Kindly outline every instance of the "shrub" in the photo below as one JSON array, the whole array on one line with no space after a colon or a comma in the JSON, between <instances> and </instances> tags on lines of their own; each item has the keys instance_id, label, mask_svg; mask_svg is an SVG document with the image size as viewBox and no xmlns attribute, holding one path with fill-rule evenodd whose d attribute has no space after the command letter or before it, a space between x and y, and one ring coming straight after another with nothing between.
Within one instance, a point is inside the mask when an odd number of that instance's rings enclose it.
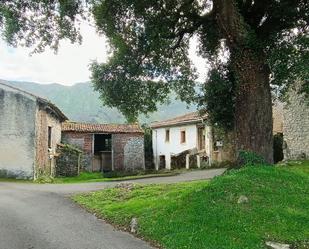
<instances>
[{"instance_id":1,"label":"shrub","mask_svg":"<svg viewBox=\"0 0 309 249\"><path fill-rule=\"evenodd\" d=\"M239 164L243 166L252 165L262 164L266 164L266 162L262 156L255 153L251 151L247 151L243 150L239 152L238 159Z\"/></svg>"}]
</instances>

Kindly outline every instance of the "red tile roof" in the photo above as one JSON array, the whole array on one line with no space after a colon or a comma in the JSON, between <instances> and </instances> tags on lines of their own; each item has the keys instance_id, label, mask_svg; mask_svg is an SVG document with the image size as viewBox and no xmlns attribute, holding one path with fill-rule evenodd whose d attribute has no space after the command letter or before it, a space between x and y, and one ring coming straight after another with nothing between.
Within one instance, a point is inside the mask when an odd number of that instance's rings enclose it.
<instances>
[{"instance_id":1,"label":"red tile roof","mask_svg":"<svg viewBox=\"0 0 309 249\"><path fill-rule=\"evenodd\" d=\"M138 124L95 124L83 123L69 122L65 122L63 123L62 124L62 131L64 132L75 131L73 132L92 133L144 133L144 132Z\"/></svg>"},{"instance_id":2,"label":"red tile roof","mask_svg":"<svg viewBox=\"0 0 309 249\"><path fill-rule=\"evenodd\" d=\"M162 121L152 123L150 126L152 128L158 128L163 127L174 126L182 124L195 123L202 122L202 120L206 119L206 115L200 116L199 112L193 112L191 113L190 113L180 116L170 119Z\"/></svg>"}]
</instances>

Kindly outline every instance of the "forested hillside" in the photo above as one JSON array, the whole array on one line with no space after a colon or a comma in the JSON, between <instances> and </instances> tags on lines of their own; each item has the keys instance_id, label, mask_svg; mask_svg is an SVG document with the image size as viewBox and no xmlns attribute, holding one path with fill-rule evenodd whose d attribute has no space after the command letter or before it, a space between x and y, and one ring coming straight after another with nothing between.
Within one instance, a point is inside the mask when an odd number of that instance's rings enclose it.
<instances>
[{"instance_id":1,"label":"forested hillside","mask_svg":"<svg viewBox=\"0 0 309 249\"><path fill-rule=\"evenodd\" d=\"M125 122L125 119L121 113L116 109L103 106L101 101L100 101L98 93L93 90L91 85L89 82L83 83L78 83L72 86L66 86L54 83L55 84L42 84L30 82L26 82L6 81L7 83L32 93L48 99L59 107L71 120L87 122L110 123L121 123ZM148 123L154 121L166 119L195 110L195 106L191 106L187 110L187 105L171 96L171 100L169 104L161 105L158 112L153 113L148 117L143 116L139 118L141 123Z\"/></svg>"}]
</instances>

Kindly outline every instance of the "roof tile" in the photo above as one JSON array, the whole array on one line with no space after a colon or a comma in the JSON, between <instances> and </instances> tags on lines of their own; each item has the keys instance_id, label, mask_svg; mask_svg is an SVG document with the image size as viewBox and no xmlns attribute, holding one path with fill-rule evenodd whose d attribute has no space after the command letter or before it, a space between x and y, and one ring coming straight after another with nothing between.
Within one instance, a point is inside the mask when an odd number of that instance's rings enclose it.
<instances>
[{"instance_id":1,"label":"roof tile","mask_svg":"<svg viewBox=\"0 0 309 249\"><path fill-rule=\"evenodd\" d=\"M62 124L62 131L65 132L72 131L76 132L93 133L144 133L144 132L138 124L95 124L83 123L69 122L65 122L63 123Z\"/></svg>"},{"instance_id":2,"label":"roof tile","mask_svg":"<svg viewBox=\"0 0 309 249\"><path fill-rule=\"evenodd\" d=\"M175 125L191 123L200 122L208 116L206 115L202 116L198 113L200 112L193 112L180 116L170 119L162 121L152 123L150 126L152 128L157 128L171 126L175 126Z\"/></svg>"}]
</instances>

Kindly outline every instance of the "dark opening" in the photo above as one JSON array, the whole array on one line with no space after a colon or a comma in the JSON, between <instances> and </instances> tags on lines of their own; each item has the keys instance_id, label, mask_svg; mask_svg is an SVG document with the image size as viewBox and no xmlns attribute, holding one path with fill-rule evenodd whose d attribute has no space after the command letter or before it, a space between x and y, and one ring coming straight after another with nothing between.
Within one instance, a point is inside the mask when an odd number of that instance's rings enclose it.
<instances>
[{"instance_id":1,"label":"dark opening","mask_svg":"<svg viewBox=\"0 0 309 249\"><path fill-rule=\"evenodd\" d=\"M94 153L105 151L111 151L111 134L95 134L94 143Z\"/></svg>"},{"instance_id":2,"label":"dark opening","mask_svg":"<svg viewBox=\"0 0 309 249\"><path fill-rule=\"evenodd\" d=\"M165 169L166 167L165 156L164 155L160 155L159 158L159 169Z\"/></svg>"},{"instance_id":3,"label":"dark opening","mask_svg":"<svg viewBox=\"0 0 309 249\"><path fill-rule=\"evenodd\" d=\"M184 129L182 132L181 130L180 139L181 140L180 143L186 143L186 132Z\"/></svg>"},{"instance_id":4,"label":"dark opening","mask_svg":"<svg viewBox=\"0 0 309 249\"><path fill-rule=\"evenodd\" d=\"M169 142L170 140L170 131L171 130L167 129L165 131L165 142Z\"/></svg>"},{"instance_id":5,"label":"dark opening","mask_svg":"<svg viewBox=\"0 0 309 249\"><path fill-rule=\"evenodd\" d=\"M275 134L273 138L273 151L274 163L276 163L282 161L284 159L283 148L283 134L281 133L277 133L279 134Z\"/></svg>"},{"instance_id":6,"label":"dark opening","mask_svg":"<svg viewBox=\"0 0 309 249\"><path fill-rule=\"evenodd\" d=\"M52 131L52 127L48 126L48 148L51 148L52 145L51 144Z\"/></svg>"}]
</instances>

